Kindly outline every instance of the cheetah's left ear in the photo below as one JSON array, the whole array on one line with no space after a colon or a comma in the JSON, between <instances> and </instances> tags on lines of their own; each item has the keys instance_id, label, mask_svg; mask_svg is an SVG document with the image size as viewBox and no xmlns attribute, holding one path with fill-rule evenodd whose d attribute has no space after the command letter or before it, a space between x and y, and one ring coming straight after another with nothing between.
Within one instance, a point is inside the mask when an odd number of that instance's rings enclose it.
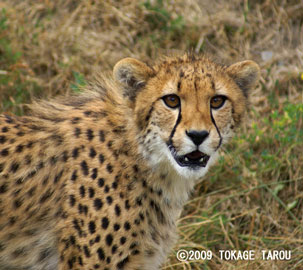
<instances>
[{"instance_id":1,"label":"cheetah's left ear","mask_svg":"<svg viewBox=\"0 0 303 270\"><path fill-rule=\"evenodd\" d=\"M113 71L113 75L115 80L121 83L124 89L124 95L130 98L130 100L134 100L138 92L141 88L145 86L146 82L154 73L153 69L148 66L144 63L137 60L133 58L126 58L119 61L114 67Z\"/></svg>"},{"instance_id":2,"label":"cheetah's left ear","mask_svg":"<svg viewBox=\"0 0 303 270\"><path fill-rule=\"evenodd\" d=\"M260 69L258 65L254 61L246 60L248 61L244 61L236 63L232 65L227 68L227 72L231 78L235 81L238 86L243 92L247 98L249 90L255 86L259 80L260 76Z\"/></svg>"}]
</instances>

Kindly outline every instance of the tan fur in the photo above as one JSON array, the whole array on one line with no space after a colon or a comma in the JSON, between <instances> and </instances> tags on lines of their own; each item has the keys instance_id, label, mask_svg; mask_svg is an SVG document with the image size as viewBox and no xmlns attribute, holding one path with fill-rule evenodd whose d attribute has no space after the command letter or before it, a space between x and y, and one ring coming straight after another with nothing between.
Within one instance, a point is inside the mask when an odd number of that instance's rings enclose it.
<instances>
[{"instance_id":1,"label":"tan fur","mask_svg":"<svg viewBox=\"0 0 303 270\"><path fill-rule=\"evenodd\" d=\"M102 79L87 87L87 91L79 96L49 102L39 101L32 105L32 115L23 117L2 115L0 122L0 269L58 270L77 269L159 269L176 240L175 224L192 189L214 162L219 148L231 137L233 128L238 125L246 106L246 92L257 83L259 75L258 65L251 61L242 62L228 67L217 65L205 57L186 56L166 58L151 67L137 60L127 58L118 63L114 69L114 80ZM200 147L211 156L206 167L194 169L179 167L167 146L170 139L176 154L184 155L195 150L192 142L185 132L190 130L207 130L210 134ZM161 98L169 94L177 94L181 101L181 107L176 109L168 108ZM210 110L210 99L219 94L228 97L223 107L217 110ZM222 145L218 131L221 135Z\"/></svg>"}]
</instances>

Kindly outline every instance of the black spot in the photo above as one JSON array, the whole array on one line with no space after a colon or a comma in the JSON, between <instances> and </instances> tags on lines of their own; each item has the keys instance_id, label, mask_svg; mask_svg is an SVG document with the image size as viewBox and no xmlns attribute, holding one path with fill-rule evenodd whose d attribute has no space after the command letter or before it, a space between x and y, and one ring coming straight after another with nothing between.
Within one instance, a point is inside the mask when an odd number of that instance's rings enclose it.
<instances>
[{"instance_id":1,"label":"black spot","mask_svg":"<svg viewBox=\"0 0 303 270\"><path fill-rule=\"evenodd\" d=\"M135 219L134 223L137 225L140 225L140 219L136 218L138 219Z\"/></svg>"},{"instance_id":2,"label":"black spot","mask_svg":"<svg viewBox=\"0 0 303 270\"><path fill-rule=\"evenodd\" d=\"M79 265L82 266L83 266L83 261L81 256L79 256L78 259Z\"/></svg>"},{"instance_id":3,"label":"black spot","mask_svg":"<svg viewBox=\"0 0 303 270\"><path fill-rule=\"evenodd\" d=\"M139 215L140 218L143 222L145 218L143 213L140 212Z\"/></svg>"},{"instance_id":4,"label":"black spot","mask_svg":"<svg viewBox=\"0 0 303 270\"><path fill-rule=\"evenodd\" d=\"M140 254L140 251L136 249L131 252L132 255L136 255Z\"/></svg>"},{"instance_id":5,"label":"black spot","mask_svg":"<svg viewBox=\"0 0 303 270\"><path fill-rule=\"evenodd\" d=\"M121 245L125 244L126 240L126 238L125 237L121 237L120 239L120 243Z\"/></svg>"},{"instance_id":6,"label":"black spot","mask_svg":"<svg viewBox=\"0 0 303 270\"><path fill-rule=\"evenodd\" d=\"M79 148L77 147L75 147L72 152L72 156L75 160L79 155Z\"/></svg>"},{"instance_id":7,"label":"black spot","mask_svg":"<svg viewBox=\"0 0 303 270\"><path fill-rule=\"evenodd\" d=\"M92 147L91 146L89 156L92 158L94 158L96 155L97 154L94 148Z\"/></svg>"},{"instance_id":8,"label":"black spot","mask_svg":"<svg viewBox=\"0 0 303 270\"><path fill-rule=\"evenodd\" d=\"M9 218L9 221L10 225L14 225L16 223L17 219L17 217L13 216Z\"/></svg>"},{"instance_id":9,"label":"black spot","mask_svg":"<svg viewBox=\"0 0 303 270\"><path fill-rule=\"evenodd\" d=\"M109 173L112 173L113 172L113 168L111 164L109 163L108 163L106 168Z\"/></svg>"},{"instance_id":10,"label":"black spot","mask_svg":"<svg viewBox=\"0 0 303 270\"><path fill-rule=\"evenodd\" d=\"M116 216L120 216L121 212L121 210L120 206L116 204L115 207L115 212Z\"/></svg>"},{"instance_id":11,"label":"black spot","mask_svg":"<svg viewBox=\"0 0 303 270\"><path fill-rule=\"evenodd\" d=\"M111 261L111 257L107 257L106 260L106 261L108 265Z\"/></svg>"},{"instance_id":12,"label":"black spot","mask_svg":"<svg viewBox=\"0 0 303 270\"><path fill-rule=\"evenodd\" d=\"M2 128L2 132L4 133L8 132L9 128L5 126Z\"/></svg>"},{"instance_id":13,"label":"black spot","mask_svg":"<svg viewBox=\"0 0 303 270\"><path fill-rule=\"evenodd\" d=\"M30 197L34 196L36 188L35 186L31 188L27 193L29 197Z\"/></svg>"},{"instance_id":14,"label":"black spot","mask_svg":"<svg viewBox=\"0 0 303 270\"><path fill-rule=\"evenodd\" d=\"M96 210L100 210L103 205L102 200L98 198L97 197L94 201L94 206Z\"/></svg>"},{"instance_id":15,"label":"black spot","mask_svg":"<svg viewBox=\"0 0 303 270\"><path fill-rule=\"evenodd\" d=\"M82 113L86 116L90 116L92 113L92 111L85 111Z\"/></svg>"},{"instance_id":16,"label":"black spot","mask_svg":"<svg viewBox=\"0 0 303 270\"><path fill-rule=\"evenodd\" d=\"M13 257L17 258L18 257L26 255L26 253L25 255L26 251L25 248L17 248L16 250L12 252Z\"/></svg>"},{"instance_id":17,"label":"black spot","mask_svg":"<svg viewBox=\"0 0 303 270\"><path fill-rule=\"evenodd\" d=\"M0 143L3 144L6 142L6 137L2 135L1 137L0 135Z\"/></svg>"},{"instance_id":18,"label":"black spot","mask_svg":"<svg viewBox=\"0 0 303 270\"><path fill-rule=\"evenodd\" d=\"M104 182L105 182L104 178L99 178L98 181L98 185L99 187L103 187L104 186Z\"/></svg>"},{"instance_id":19,"label":"black spot","mask_svg":"<svg viewBox=\"0 0 303 270\"><path fill-rule=\"evenodd\" d=\"M85 188L82 184L82 186L80 186L79 191L80 194L83 199L85 196Z\"/></svg>"},{"instance_id":20,"label":"black spot","mask_svg":"<svg viewBox=\"0 0 303 270\"><path fill-rule=\"evenodd\" d=\"M129 200L126 200L125 203L125 209L127 210L131 209L130 208Z\"/></svg>"},{"instance_id":21,"label":"black spot","mask_svg":"<svg viewBox=\"0 0 303 270\"><path fill-rule=\"evenodd\" d=\"M18 131L16 134L16 135L21 137L25 135L25 133L21 131Z\"/></svg>"},{"instance_id":22,"label":"black spot","mask_svg":"<svg viewBox=\"0 0 303 270\"><path fill-rule=\"evenodd\" d=\"M127 231L131 229L130 223L129 222L125 222L124 225L124 229Z\"/></svg>"},{"instance_id":23,"label":"black spot","mask_svg":"<svg viewBox=\"0 0 303 270\"><path fill-rule=\"evenodd\" d=\"M83 235L83 232L81 228L77 219L74 219L73 222L73 226L77 231L80 237Z\"/></svg>"},{"instance_id":24,"label":"black spot","mask_svg":"<svg viewBox=\"0 0 303 270\"><path fill-rule=\"evenodd\" d=\"M49 178L49 176L47 175L43 178L42 185L45 186L46 186L48 182Z\"/></svg>"},{"instance_id":25,"label":"black spot","mask_svg":"<svg viewBox=\"0 0 303 270\"><path fill-rule=\"evenodd\" d=\"M74 262L75 261L71 259L69 260L68 261L68 265L70 269L72 269ZM73 259L75 258L74 256Z\"/></svg>"},{"instance_id":26,"label":"black spot","mask_svg":"<svg viewBox=\"0 0 303 270\"><path fill-rule=\"evenodd\" d=\"M77 138L79 138L79 137L81 134L81 129L77 127L76 129L75 127L74 134Z\"/></svg>"},{"instance_id":27,"label":"black spot","mask_svg":"<svg viewBox=\"0 0 303 270\"><path fill-rule=\"evenodd\" d=\"M116 182L115 180L112 184L112 188L116 190L118 186L117 180Z\"/></svg>"},{"instance_id":28,"label":"black spot","mask_svg":"<svg viewBox=\"0 0 303 270\"><path fill-rule=\"evenodd\" d=\"M142 206L142 196L140 196L136 198L136 203L138 206Z\"/></svg>"},{"instance_id":29,"label":"black spot","mask_svg":"<svg viewBox=\"0 0 303 270\"><path fill-rule=\"evenodd\" d=\"M94 221L90 221L88 226L89 230L90 233L93 234L94 234L96 230L96 226Z\"/></svg>"},{"instance_id":30,"label":"black spot","mask_svg":"<svg viewBox=\"0 0 303 270\"><path fill-rule=\"evenodd\" d=\"M99 154L99 160L100 164L103 164L105 159L103 155L101 154Z\"/></svg>"},{"instance_id":31,"label":"black spot","mask_svg":"<svg viewBox=\"0 0 303 270\"><path fill-rule=\"evenodd\" d=\"M112 248L112 254L115 254L118 248L117 245L113 245Z\"/></svg>"},{"instance_id":32,"label":"black spot","mask_svg":"<svg viewBox=\"0 0 303 270\"><path fill-rule=\"evenodd\" d=\"M96 243L100 242L100 238L101 239L99 235L97 235L95 239L95 243Z\"/></svg>"},{"instance_id":33,"label":"black spot","mask_svg":"<svg viewBox=\"0 0 303 270\"><path fill-rule=\"evenodd\" d=\"M74 236L72 234L69 238L70 243L71 245L75 245L75 243L76 241Z\"/></svg>"},{"instance_id":34,"label":"black spot","mask_svg":"<svg viewBox=\"0 0 303 270\"><path fill-rule=\"evenodd\" d=\"M129 259L129 257L126 257L124 260L120 261L117 265L117 267L119 270L124 268L124 266L128 263Z\"/></svg>"},{"instance_id":35,"label":"black spot","mask_svg":"<svg viewBox=\"0 0 303 270\"><path fill-rule=\"evenodd\" d=\"M79 117L74 117L71 122L73 123L71 124L75 124L80 123L78 122L82 119Z\"/></svg>"},{"instance_id":36,"label":"black spot","mask_svg":"<svg viewBox=\"0 0 303 270\"><path fill-rule=\"evenodd\" d=\"M133 169L135 173L138 173L139 171L139 169L137 165L133 165Z\"/></svg>"},{"instance_id":37,"label":"black spot","mask_svg":"<svg viewBox=\"0 0 303 270\"><path fill-rule=\"evenodd\" d=\"M105 138L104 131L103 130L99 130L99 136L100 142L105 142Z\"/></svg>"},{"instance_id":38,"label":"black spot","mask_svg":"<svg viewBox=\"0 0 303 270\"><path fill-rule=\"evenodd\" d=\"M86 134L89 141L91 141L94 137L93 130L89 129L87 129L87 133Z\"/></svg>"},{"instance_id":39,"label":"black spot","mask_svg":"<svg viewBox=\"0 0 303 270\"><path fill-rule=\"evenodd\" d=\"M91 177L93 180L97 178L98 172L97 168L94 168L92 171Z\"/></svg>"},{"instance_id":40,"label":"black spot","mask_svg":"<svg viewBox=\"0 0 303 270\"><path fill-rule=\"evenodd\" d=\"M69 157L68 156L68 152L66 151L64 151L62 155L62 158L63 162L67 162L67 161Z\"/></svg>"},{"instance_id":41,"label":"black spot","mask_svg":"<svg viewBox=\"0 0 303 270\"><path fill-rule=\"evenodd\" d=\"M215 90L215 84L213 80L211 80L211 85L213 90Z\"/></svg>"},{"instance_id":42,"label":"black spot","mask_svg":"<svg viewBox=\"0 0 303 270\"><path fill-rule=\"evenodd\" d=\"M73 206L75 205L76 201L74 195L70 195L70 206L74 207Z\"/></svg>"},{"instance_id":43,"label":"black spot","mask_svg":"<svg viewBox=\"0 0 303 270\"><path fill-rule=\"evenodd\" d=\"M90 187L88 190L89 194L89 198L93 198L95 194L95 190L94 189Z\"/></svg>"},{"instance_id":44,"label":"black spot","mask_svg":"<svg viewBox=\"0 0 303 270\"><path fill-rule=\"evenodd\" d=\"M63 170L62 170L55 176L54 181L54 183L57 183L59 181L63 174Z\"/></svg>"},{"instance_id":45,"label":"black spot","mask_svg":"<svg viewBox=\"0 0 303 270\"><path fill-rule=\"evenodd\" d=\"M88 212L88 207L85 205L79 204L78 206L78 210L81 215L83 212L86 216Z\"/></svg>"},{"instance_id":46,"label":"black spot","mask_svg":"<svg viewBox=\"0 0 303 270\"><path fill-rule=\"evenodd\" d=\"M130 249L133 249L138 246L138 243L134 242L130 245Z\"/></svg>"},{"instance_id":47,"label":"black spot","mask_svg":"<svg viewBox=\"0 0 303 270\"><path fill-rule=\"evenodd\" d=\"M104 190L105 193L108 193L110 189L108 185L105 185Z\"/></svg>"},{"instance_id":48,"label":"black spot","mask_svg":"<svg viewBox=\"0 0 303 270\"><path fill-rule=\"evenodd\" d=\"M84 245L83 250L84 248L84 253L86 257L90 257L91 255L90 256L90 251L87 245Z\"/></svg>"},{"instance_id":49,"label":"black spot","mask_svg":"<svg viewBox=\"0 0 303 270\"><path fill-rule=\"evenodd\" d=\"M103 229L107 229L109 225L109 221L107 217L103 217L101 223L101 225Z\"/></svg>"},{"instance_id":50,"label":"black spot","mask_svg":"<svg viewBox=\"0 0 303 270\"><path fill-rule=\"evenodd\" d=\"M94 269L99 269L100 267L100 265L99 264L95 264L94 267Z\"/></svg>"},{"instance_id":51,"label":"black spot","mask_svg":"<svg viewBox=\"0 0 303 270\"><path fill-rule=\"evenodd\" d=\"M1 185L0 188L0 194L1 194L5 193L8 189L8 187L7 183L5 183Z\"/></svg>"},{"instance_id":52,"label":"black spot","mask_svg":"<svg viewBox=\"0 0 303 270\"><path fill-rule=\"evenodd\" d=\"M105 254L102 248L98 248L97 251L97 252L99 259L100 260L104 261L105 259Z\"/></svg>"},{"instance_id":53,"label":"black spot","mask_svg":"<svg viewBox=\"0 0 303 270\"><path fill-rule=\"evenodd\" d=\"M74 181L76 180L78 176L77 175L77 170L74 170L71 177L71 180Z\"/></svg>"},{"instance_id":54,"label":"black spot","mask_svg":"<svg viewBox=\"0 0 303 270\"><path fill-rule=\"evenodd\" d=\"M8 115L5 115L5 119L6 117L5 121L6 123L10 123L10 124L14 123L14 122L13 118Z\"/></svg>"},{"instance_id":55,"label":"black spot","mask_svg":"<svg viewBox=\"0 0 303 270\"><path fill-rule=\"evenodd\" d=\"M120 225L116 223L115 223L113 227L114 229L114 231L118 231L120 229Z\"/></svg>"},{"instance_id":56,"label":"black spot","mask_svg":"<svg viewBox=\"0 0 303 270\"><path fill-rule=\"evenodd\" d=\"M106 199L107 202L110 206L112 204L113 200L111 196L107 196Z\"/></svg>"},{"instance_id":57,"label":"black spot","mask_svg":"<svg viewBox=\"0 0 303 270\"><path fill-rule=\"evenodd\" d=\"M52 190L48 189L42 196L40 199L40 203L44 203L46 201L51 197L54 192Z\"/></svg>"},{"instance_id":58,"label":"black spot","mask_svg":"<svg viewBox=\"0 0 303 270\"><path fill-rule=\"evenodd\" d=\"M30 149L30 147L31 149L34 143L33 141L29 141L26 146L26 147Z\"/></svg>"},{"instance_id":59,"label":"black spot","mask_svg":"<svg viewBox=\"0 0 303 270\"><path fill-rule=\"evenodd\" d=\"M11 165L10 170L12 173L16 173L16 171L17 171L19 167L19 163L13 162Z\"/></svg>"},{"instance_id":60,"label":"black spot","mask_svg":"<svg viewBox=\"0 0 303 270\"><path fill-rule=\"evenodd\" d=\"M105 239L106 241L106 243L108 246L112 246L111 245L113 241L113 236L110 234L108 234Z\"/></svg>"},{"instance_id":61,"label":"black spot","mask_svg":"<svg viewBox=\"0 0 303 270\"><path fill-rule=\"evenodd\" d=\"M15 209L19 208L22 204L22 201L20 199L16 199L13 203Z\"/></svg>"},{"instance_id":62,"label":"black spot","mask_svg":"<svg viewBox=\"0 0 303 270\"><path fill-rule=\"evenodd\" d=\"M81 162L81 168L84 175L87 176L89 174L87 162L85 160Z\"/></svg>"},{"instance_id":63,"label":"black spot","mask_svg":"<svg viewBox=\"0 0 303 270\"><path fill-rule=\"evenodd\" d=\"M9 154L9 152L7 148L6 148L2 150L1 153L2 156L8 156Z\"/></svg>"},{"instance_id":64,"label":"black spot","mask_svg":"<svg viewBox=\"0 0 303 270\"><path fill-rule=\"evenodd\" d=\"M107 146L110 150L113 144L113 141L109 141L107 144Z\"/></svg>"},{"instance_id":65,"label":"black spot","mask_svg":"<svg viewBox=\"0 0 303 270\"><path fill-rule=\"evenodd\" d=\"M54 156L52 156L50 160L51 164L54 165L57 163L58 159L58 157Z\"/></svg>"},{"instance_id":66,"label":"black spot","mask_svg":"<svg viewBox=\"0 0 303 270\"><path fill-rule=\"evenodd\" d=\"M177 87L178 93L180 91L181 87L181 81L178 81Z\"/></svg>"}]
</instances>

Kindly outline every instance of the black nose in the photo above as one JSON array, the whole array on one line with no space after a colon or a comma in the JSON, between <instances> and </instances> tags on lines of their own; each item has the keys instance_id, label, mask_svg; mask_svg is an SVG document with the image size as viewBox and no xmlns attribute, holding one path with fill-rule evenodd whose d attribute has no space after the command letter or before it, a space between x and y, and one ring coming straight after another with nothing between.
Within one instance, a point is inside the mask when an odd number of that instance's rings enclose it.
<instances>
[{"instance_id":1,"label":"black nose","mask_svg":"<svg viewBox=\"0 0 303 270\"><path fill-rule=\"evenodd\" d=\"M208 137L209 133L209 132L205 130L199 131L194 130L190 130L189 132L186 131L187 136L189 136L194 143L195 144L198 146L199 145Z\"/></svg>"}]
</instances>

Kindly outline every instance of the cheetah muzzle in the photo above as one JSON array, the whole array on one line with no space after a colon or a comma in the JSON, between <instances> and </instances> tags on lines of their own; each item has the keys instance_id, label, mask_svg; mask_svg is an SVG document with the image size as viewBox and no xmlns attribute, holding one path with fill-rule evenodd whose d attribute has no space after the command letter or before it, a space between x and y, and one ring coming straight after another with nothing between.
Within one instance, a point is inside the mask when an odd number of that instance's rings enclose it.
<instances>
[{"instance_id":1,"label":"cheetah muzzle","mask_svg":"<svg viewBox=\"0 0 303 270\"><path fill-rule=\"evenodd\" d=\"M176 155L176 151L172 145L169 145L169 148L173 157L180 167L188 167L194 169L199 169L199 167L206 167L208 161L210 157L210 156L197 150L191 152L185 155Z\"/></svg>"}]
</instances>

